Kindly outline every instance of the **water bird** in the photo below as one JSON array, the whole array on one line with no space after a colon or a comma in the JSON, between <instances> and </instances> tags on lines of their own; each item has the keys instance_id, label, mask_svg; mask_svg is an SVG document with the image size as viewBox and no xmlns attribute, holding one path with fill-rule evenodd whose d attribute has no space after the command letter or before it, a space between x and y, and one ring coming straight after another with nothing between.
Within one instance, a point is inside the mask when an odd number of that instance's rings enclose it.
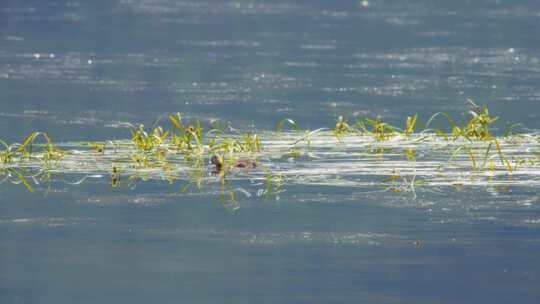
<instances>
[{"instance_id":1,"label":"water bird","mask_svg":"<svg viewBox=\"0 0 540 304\"><path fill-rule=\"evenodd\" d=\"M237 168L248 169L253 169L257 167L257 163L255 160L249 159L239 159L241 160L236 160L231 167ZM223 171L224 162L222 156L218 154L214 154L210 160L211 164L215 165L215 170L212 172L218 173Z\"/></svg>"}]
</instances>

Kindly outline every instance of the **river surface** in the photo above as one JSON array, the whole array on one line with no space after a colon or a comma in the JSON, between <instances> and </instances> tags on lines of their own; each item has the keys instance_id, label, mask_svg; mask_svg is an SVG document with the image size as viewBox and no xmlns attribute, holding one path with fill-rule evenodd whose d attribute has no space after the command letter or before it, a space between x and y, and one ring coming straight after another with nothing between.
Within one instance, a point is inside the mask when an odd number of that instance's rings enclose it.
<instances>
[{"instance_id":1,"label":"river surface","mask_svg":"<svg viewBox=\"0 0 540 304\"><path fill-rule=\"evenodd\" d=\"M227 122L237 130L273 130L280 119L289 118L306 130L332 126L341 114L351 119L368 116L402 125L407 115L418 113L423 124L436 112L446 112L462 121L469 111L468 98L489 106L491 113L499 118L493 132L503 134L509 123L519 123L518 130L533 134L540 129L540 2L531 0L437 0L303 1L117 0L74 1L1 0L0 9L0 138L7 142L20 142L33 130L49 132L56 142L130 139L130 124L166 124L166 115L180 111L187 120L200 117L205 125L215 121ZM283 185L284 192L266 201L248 180L234 182L252 192L239 197L233 209L220 202L219 186L199 189L165 182L141 181L113 189L109 177L73 185L61 180L42 181L31 194L22 185L5 182L0 186L0 303L540 303L540 200L537 189L526 185L497 191L489 187L435 187L410 193L318 185Z\"/></svg>"}]
</instances>

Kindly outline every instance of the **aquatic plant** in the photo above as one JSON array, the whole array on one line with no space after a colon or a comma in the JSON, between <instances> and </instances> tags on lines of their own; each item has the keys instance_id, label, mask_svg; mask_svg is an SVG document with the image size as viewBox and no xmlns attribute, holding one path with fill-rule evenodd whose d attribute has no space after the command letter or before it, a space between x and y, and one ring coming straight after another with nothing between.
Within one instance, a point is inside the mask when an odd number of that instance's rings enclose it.
<instances>
[{"instance_id":1,"label":"aquatic plant","mask_svg":"<svg viewBox=\"0 0 540 304\"><path fill-rule=\"evenodd\" d=\"M339 140L344 136L350 134L354 131L348 123L346 118L342 117L344 116L339 116L337 119L335 126L333 129L333 131L337 139Z\"/></svg>"},{"instance_id":2,"label":"aquatic plant","mask_svg":"<svg viewBox=\"0 0 540 304\"><path fill-rule=\"evenodd\" d=\"M355 125L364 135L372 136L374 138L379 141L384 141L389 139L394 136L397 132L397 128L396 128L385 122L381 121L381 119L379 116L373 119L367 118L362 120L358 120Z\"/></svg>"},{"instance_id":3,"label":"aquatic plant","mask_svg":"<svg viewBox=\"0 0 540 304\"><path fill-rule=\"evenodd\" d=\"M406 121L405 127L403 133L404 135L409 136L413 134L414 134L416 126L418 115L418 114L413 115L415 116L407 116Z\"/></svg>"},{"instance_id":4,"label":"aquatic plant","mask_svg":"<svg viewBox=\"0 0 540 304\"><path fill-rule=\"evenodd\" d=\"M283 129L286 122L293 130L297 131L301 131L301 129L295 121L291 119L287 118L285 119L283 119L276 124L275 132L277 136L278 135L279 135Z\"/></svg>"},{"instance_id":5,"label":"aquatic plant","mask_svg":"<svg viewBox=\"0 0 540 304\"><path fill-rule=\"evenodd\" d=\"M169 136L169 131L164 131L162 127L155 127L150 133L146 133L144 125L140 124L138 128L132 130L132 140L136 147L141 151L147 152L155 150L157 148L167 140Z\"/></svg>"},{"instance_id":6,"label":"aquatic plant","mask_svg":"<svg viewBox=\"0 0 540 304\"><path fill-rule=\"evenodd\" d=\"M478 106L472 99L467 99L471 107L469 113L471 117L468 121L461 126L460 127L449 114L444 112L438 112L431 117L426 124L428 127L434 119L440 116L446 117L451 126L451 134L453 139L457 139L461 137L471 140L477 140L488 141L494 138L490 130L491 125L498 120L498 117L494 117L490 116L488 107L486 105ZM436 134L447 139L447 134L441 130L436 130Z\"/></svg>"},{"instance_id":7,"label":"aquatic plant","mask_svg":"<svg viewBox=\"0 0 540 304\"><path fill-rule=\"evenodd\" d=\"M276 199L286 185L323 185L341 187L379 187L383 190L416 194L419 188L464 185L505 187L515 185L540 185L540 136L533 134L515 134L496 137L491 130L493 123L499 118L491 116L487 106L478 106L471 101L470 117L459 126L448 113L437 113L428 120L426 128L438 117L444 117L450 124L450 130L432 129L418 130L418 114L406 116L403 129L390 125L379 117L359 119L353 125L343 116L338 117L333 127L313 130L303 130L291 119L282 120L277 124L275 132L227 132L215 127L205 130L200 119L185 123L180 113L169 116L170 128L155 126L148 130L142 125L131 128L131 139L85 143L55 144L47 133L33 132L20 143L10 144L0 141L0 172L4 177L2 181L23 184L30 192L34 191L32 183L42 181L53 181L58 174L80 176L82 180L109 175L112 189L147 180L160 180L183 183L181 191L186 192L193 184L198 191L219 181L221 197L230 206L237 206L238 192L249 192L234 186L236 180L248 179L259 188L265 200ZM254 168L239 168L238 164L243 158L258 163ZM212 159L219 156L219 167Z\"/></svg>"}]
</instances>

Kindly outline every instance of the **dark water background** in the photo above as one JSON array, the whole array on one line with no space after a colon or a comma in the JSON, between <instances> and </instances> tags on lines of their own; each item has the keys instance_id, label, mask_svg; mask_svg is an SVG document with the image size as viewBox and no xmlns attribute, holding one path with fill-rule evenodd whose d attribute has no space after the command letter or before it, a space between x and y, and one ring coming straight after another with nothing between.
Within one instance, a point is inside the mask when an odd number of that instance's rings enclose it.
<instances>
[{"instance_id":1,"label":"dark water background","mask_svg":"<svg viewBox=\"0 0 540 304\"><path fill-rule=\"evenodd\" d=\"M507 122L520 122L527 133L540 129L540 2L528 0L381 1L189 1L155 0L37 1L1 0L0 9L0 138L9 142L19 141L34 129L50 132L56 141L118 139L130 136L125 122L151 125L166 114L180 111L187 117L229 121L238 129L272 129L281 118L292 118L305 128L330 127L338 115L355 117L380 115L383 119L401 125L405 115L418 112L422 121L440 110L461 118L467 111L466 97L489 105L493 114L501 116L496 132L502 134ZM0 190L0 303L483 303L540 303L540 232L540 203L537 190L525 187L499 193L484 188L440 189L418 193L418 197L393 193L361 193L347 188L289 187L279 200L265 203L261 198L242 199L240 209L232 212L221 206L214 192L196 191L180 195L178 185L151 183L113 190L107 180L75 186L56 183L30 195L21 185L2 184Z\"/></svg>"}]
</instances>

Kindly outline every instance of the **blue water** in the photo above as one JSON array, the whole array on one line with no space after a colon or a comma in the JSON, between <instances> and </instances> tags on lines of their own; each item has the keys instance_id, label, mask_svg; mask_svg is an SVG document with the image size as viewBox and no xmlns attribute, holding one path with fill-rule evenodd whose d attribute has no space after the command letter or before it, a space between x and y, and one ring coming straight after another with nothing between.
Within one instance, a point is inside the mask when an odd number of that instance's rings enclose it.
<instances>
[{"instance_id":1,"label":"blue water","mask_svg":"<svg viewBox=\"0 0 540 304\"><path fill-rule=\"evenodd\" d=\"M384 120L401 125L406 114L418 113L424 123L433 112L445 111L457 117L467 114L467 97L489 105L493 114L501 117L494 131L501 135L508 123L523 123L521 129L529 133L540 129L540 3L528 0L426 1L255 1L133 0L111 1L1 1L0 8L0 138L8 142L20 141L32 130L48 131L58 142L129 138L127 123L151 125L173 112L182 112L187 119L200 116L205 124L217 119L244 130L274 128L277 120L291 118L304 128L330 127L338 116L359 117L380 115ZM147 181L113 190L107 178L73 186L60 181L40 184L32 195L22 185L2 184L0 190L0 303L523 303L539 303L540 202L536 188L513 188L503 193L483 188L418 190L417 196L388 192L368 192L320 186L284 186L287 191L267 202L255 195L239 199L240 208L236 212L224 207L215 191L194 188L182 193L182 185Z\"/></svg>"}]
</instances>

